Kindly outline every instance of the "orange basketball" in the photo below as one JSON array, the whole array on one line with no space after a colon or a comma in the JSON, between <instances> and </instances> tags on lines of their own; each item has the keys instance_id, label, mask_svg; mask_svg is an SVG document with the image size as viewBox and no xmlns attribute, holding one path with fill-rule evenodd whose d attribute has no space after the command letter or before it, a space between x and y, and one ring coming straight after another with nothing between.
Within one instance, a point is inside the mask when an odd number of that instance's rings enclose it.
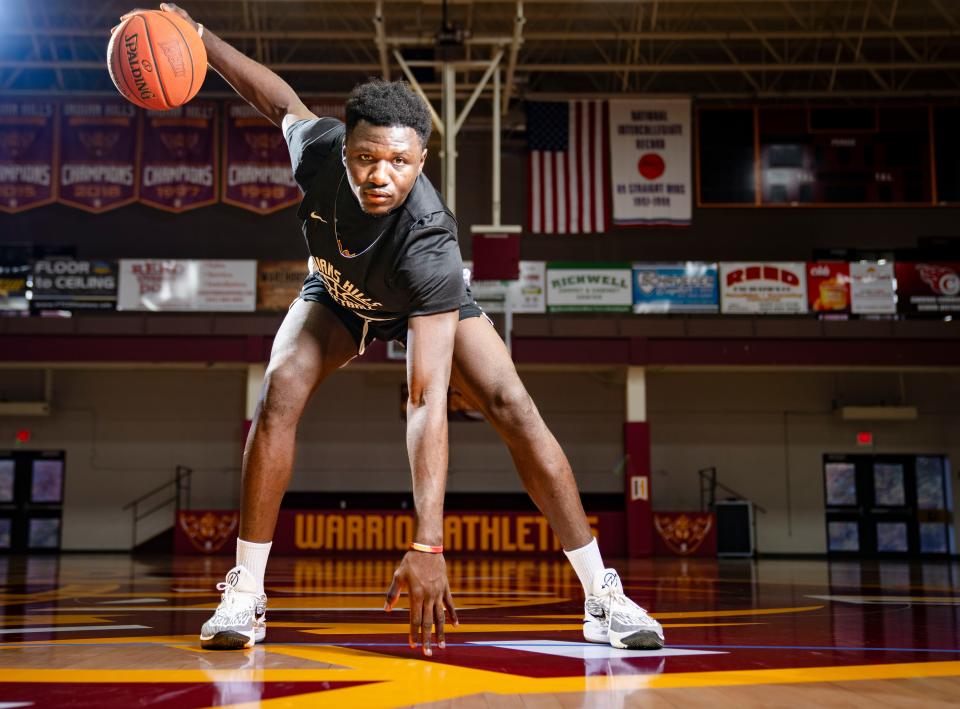
<instances>
[{"instance_id":1,"label":"orange basketball","mask_svg":"<svg viewBox=\"0 0 960 709\"><path fill-rule=\"evenodd\" d=\"M122 95L137 106L153 110L167 110L184 104L196 95L204 80L207 68L207 58L202 39L189 23L174 13L157 11L140 11L124 20L112 34L107 51L108 69L113 83Z\"/></svg>"}]
</instances>

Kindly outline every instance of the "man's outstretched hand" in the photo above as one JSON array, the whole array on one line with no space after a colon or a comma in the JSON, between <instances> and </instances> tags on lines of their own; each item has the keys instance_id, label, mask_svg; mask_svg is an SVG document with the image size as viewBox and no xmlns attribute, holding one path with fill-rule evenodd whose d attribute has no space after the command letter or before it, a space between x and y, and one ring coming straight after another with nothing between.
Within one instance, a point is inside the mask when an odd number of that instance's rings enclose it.
<instances>
[{"instance_id":1,"label":"man's outstretched hand","mask_svg":"<svg viewBox=\"0 0 960 709\"><path fill-rule=\"evenodd\" d=\"M445 648L444 624L446 607L455 628L459 624L450 589L443 555L409 550L394 573L393 581L386 595L385 611L392 611L398 600L402 590L407 589L410 600L410 621L409 642L410 648L416 648L419 640L422 644L424 656L432 656L431 641L431 628L435 626L439 649Z\"/></svg>"}]
</instances>

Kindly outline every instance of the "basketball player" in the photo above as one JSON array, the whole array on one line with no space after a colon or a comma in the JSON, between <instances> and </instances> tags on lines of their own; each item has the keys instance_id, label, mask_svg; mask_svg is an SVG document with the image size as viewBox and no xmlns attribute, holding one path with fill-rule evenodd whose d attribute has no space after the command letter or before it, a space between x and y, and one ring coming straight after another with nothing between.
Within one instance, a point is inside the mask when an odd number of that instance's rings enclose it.
<instances>
[{"instance_id":1,"label":"basketball player","mask_svg":"<svg viewBox=\"0 0 960 709\"><path fill-rule=\"evenodd\" d=\"M305 195L298 212L309 249L311 272L277 333L243 459L243 495L236 565L217 588L223 592L221 604L201 629L201 646L210 649L248 648L265 637L264 574L281 500L291 477L297 424L309 399L326 377L362 353L373 339L400 341L407 350L407 442L416 514L414 542L400 562L386 596L385 610L392 610L404 588L410 600L409 644L432 656L431 631L435 627L439 648L444 648L445 610L458 625L444 560L442 514L448 462L447 391L451 381L484 414L507 444L526 490L558 536L585 592L584 638L619 648L661 648L663 628L625 595L616 570L605 568L586 520L570 465L525 389L502 340L473 299L464 281L455 219L423 173L432 121L426 104L403 83L374 80L356 87L346 103L346 123L312 114L282 78L236 50L170 3L160 9L178 14L200 30L211 66L247 101L282 130L288 144L294 176Z\"/></svg>"}]
</instances>

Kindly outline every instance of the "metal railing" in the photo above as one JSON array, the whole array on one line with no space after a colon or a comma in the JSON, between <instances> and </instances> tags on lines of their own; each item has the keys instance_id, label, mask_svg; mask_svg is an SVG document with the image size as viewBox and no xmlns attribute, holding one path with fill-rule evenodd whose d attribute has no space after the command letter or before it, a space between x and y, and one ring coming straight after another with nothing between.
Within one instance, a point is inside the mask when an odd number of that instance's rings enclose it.
<instances>
[{"instance_id":1,"label":"metal railing","mask_svg":"<svg viewBox=\"0 0 960 709\"><path fill-rule=\"evenodd\" d=\"M177 465L175 471L173 479L153 489L124 505L123 510L132 509L132 523L131 528L132 538L131 551L137 547L139 522L173 504L174 506L174 520L179 509L186 509L190 508L192 468L181 465ZM162 500L155 500L165 495ZM148 509L142 510L143 506Z\"/></svg>"},{"instance_id":2,"label":"metal railing","mask_svg":"<svg viewBox=\"0 0 960 709\"><path fill-rule=\"evenodd\" d=\"M717 479L717 471L716 467L710 467L698 471L700 483L700 504L701 510L705 511L714 509L716 501L716 492L718 488L738 499L750 502L755 509L760 512L766 514L767 510L751 500L746 496L721 483Z\"/></svg>"}]
</instances>

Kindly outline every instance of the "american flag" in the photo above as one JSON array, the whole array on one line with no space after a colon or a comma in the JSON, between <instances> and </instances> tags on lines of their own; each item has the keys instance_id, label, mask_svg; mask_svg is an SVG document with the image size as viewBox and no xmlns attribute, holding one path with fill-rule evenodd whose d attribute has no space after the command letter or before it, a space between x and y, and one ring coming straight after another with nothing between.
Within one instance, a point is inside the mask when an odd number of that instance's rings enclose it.
<instances>
[{"instance_id":1,"label":"american flag","mask_svg":"<svg viewBox=\"0 0 960 709\"><path fill-rule=\"evenodd\" d=\"M609 221L608 106L606 101L571 101L567 102L527 102L526 107L529 159L528 173L529 187L529 226L532 233L594 233L606 231Z\"/></svg>"}]
</instances>

